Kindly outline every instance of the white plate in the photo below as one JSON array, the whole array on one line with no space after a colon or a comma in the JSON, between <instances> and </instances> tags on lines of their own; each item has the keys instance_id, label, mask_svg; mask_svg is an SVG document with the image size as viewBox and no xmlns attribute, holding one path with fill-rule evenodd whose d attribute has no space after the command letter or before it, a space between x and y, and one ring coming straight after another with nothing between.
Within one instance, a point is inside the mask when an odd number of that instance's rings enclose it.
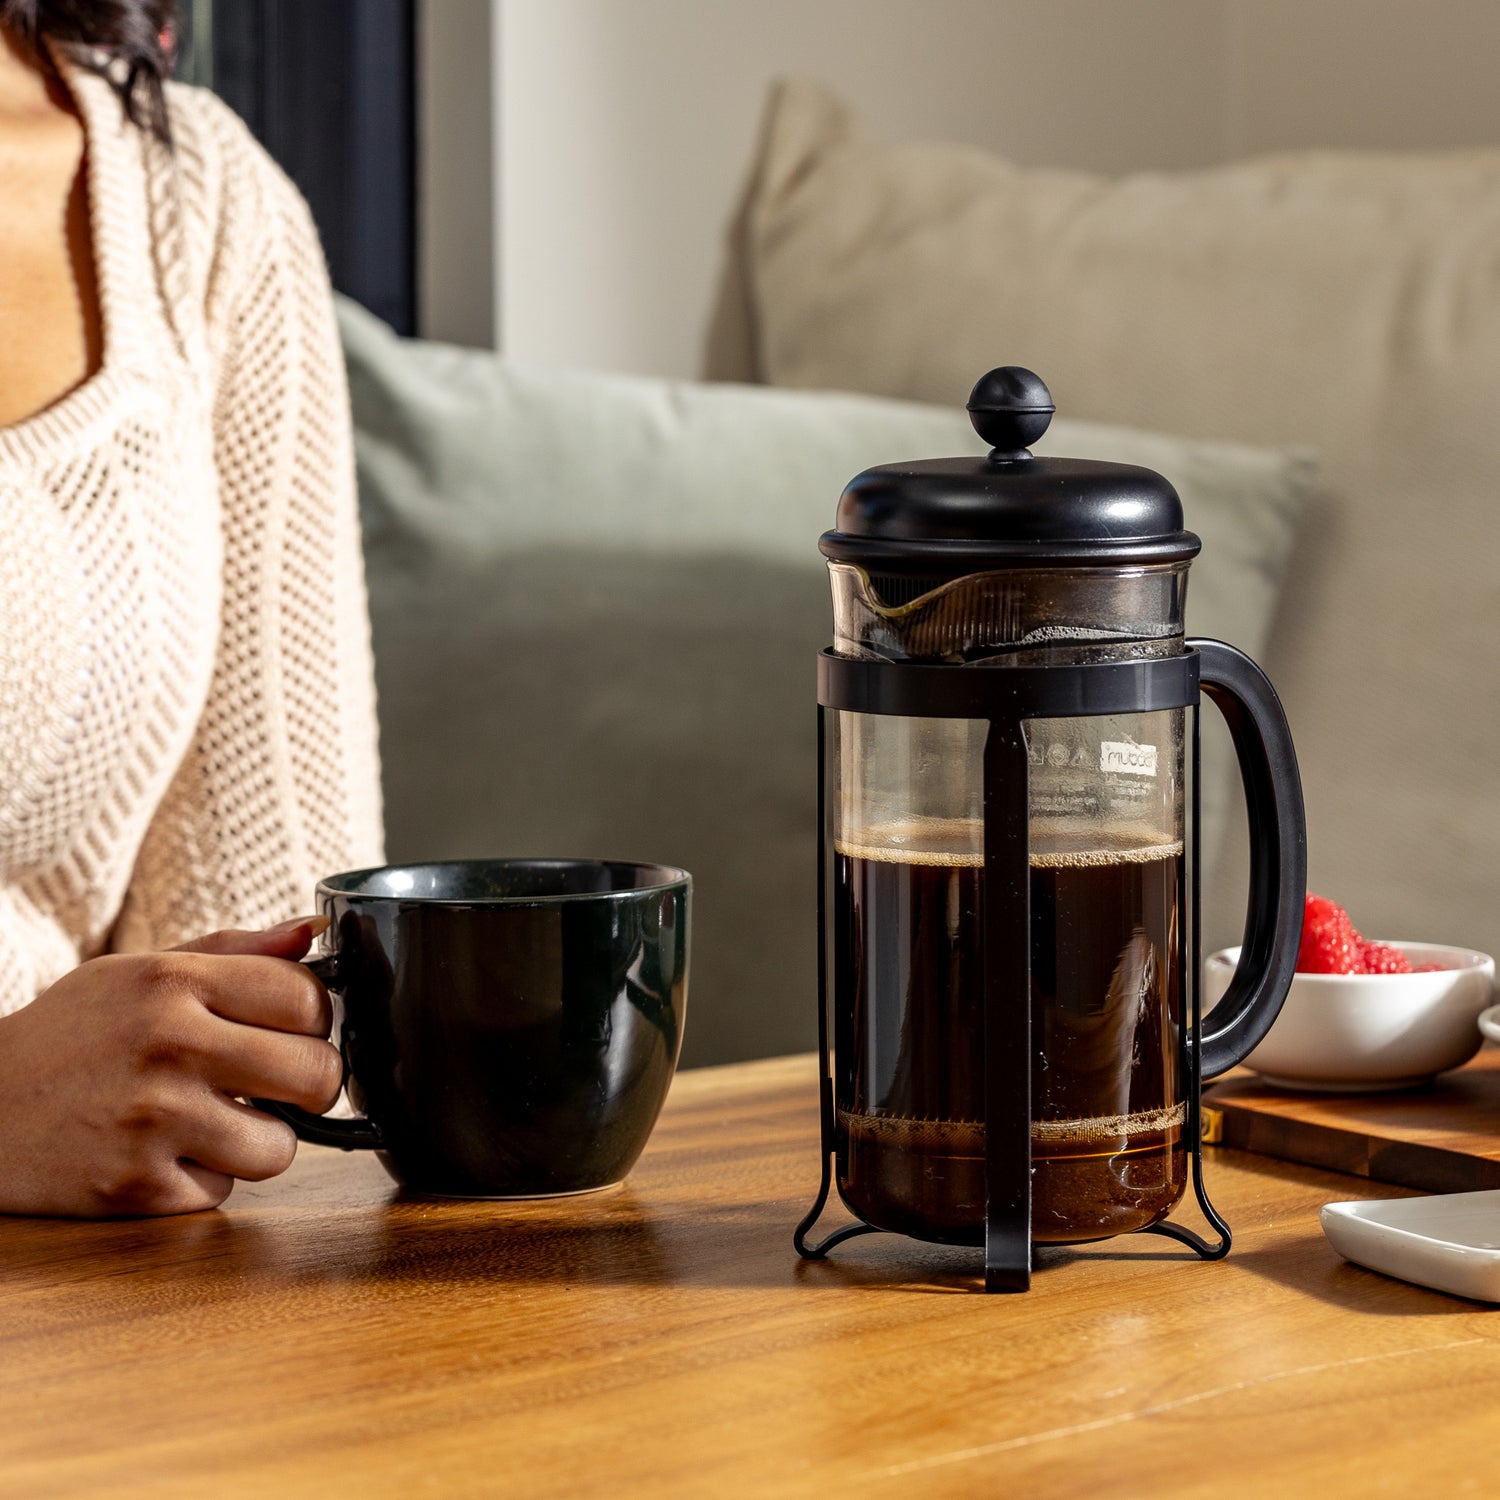
<instances>
[{"instance_id":1,"label":"white plate","mask_svg":"<svg viewBox=\"0 0 1500 1500\"><path fill-rule=\"evenodd\" d=\"M1342 1202L1325 1205L1319 1214L1323 1230L1335 1249L1346 1259L1388 1275L1453 1294L1482 1301L1500 1302L1500 1189L1403 1199Z\"/></svg>"}]
</instances>

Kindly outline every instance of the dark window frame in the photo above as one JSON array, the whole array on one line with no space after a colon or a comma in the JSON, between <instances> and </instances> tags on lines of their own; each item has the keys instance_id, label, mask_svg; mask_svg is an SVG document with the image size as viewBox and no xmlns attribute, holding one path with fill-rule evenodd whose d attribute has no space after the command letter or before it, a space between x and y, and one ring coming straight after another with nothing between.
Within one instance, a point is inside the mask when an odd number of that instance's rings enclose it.
<instances>
[{"instance_id":1,"label":"dark window frame","mask_svg":"<svg viewBox=\"0 0 1500 1500\"><path fill-rule=\"evenodd\" d=\"M408 336L416 332L416 83L415 0L180 0L182 27L179 74L213 88L235 110L303 192L317 224L334 285Z\"/></svg>"}]
</instances>

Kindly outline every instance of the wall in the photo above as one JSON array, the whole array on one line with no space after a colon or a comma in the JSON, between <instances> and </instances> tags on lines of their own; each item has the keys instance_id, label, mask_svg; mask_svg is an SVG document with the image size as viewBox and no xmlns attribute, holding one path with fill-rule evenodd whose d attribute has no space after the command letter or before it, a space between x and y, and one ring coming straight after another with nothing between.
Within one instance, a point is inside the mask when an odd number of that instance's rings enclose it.
<instances>
[{"instance_id":1,"label":"wall","mask_svg":"<svg viewBox=\"0 0 1500 1500\"><path fill-rule=\"evenodd\" d=\"M494 343L497 314L496 299L498 241L494 184L498 114L493 80L499 75L498 22L489 0L429 0L418 8L416 20L418 200L417 289L418 327L427 338L486 347Z\"/></svg>"},{"instance_id":2,"label":"wall","mask_svg":"<svg viewBox=\"0 0 1500 1500\"><path fill-rule=\"evenodd\" d=\"M875 130L891 138L944 137L1003 151L1017 160L1111 171L1193 167L1252 152L1321 145L1399 149L1500 144L1500 94L1490 77L1500 49L1500 4L1485 0L909 0L424 0L430 59L424 71L424 158L438 185L425 224L424 331L464 342L491 343L531 361L677 375L698 374L726 224L749 162L768 84L790 71L825 80L855 100ZM490 191L491 156L499 169L498 194ZM475 79L490 68L493 98Z\"/></svg>"},{"instance_id":3,"label":"wall","mask_svg":"<svg viewBox=\"0 0 1500 1500\"><path fill-rule=\"evenodd\" d=\"M896 138L925 135L1000 145L1025 158L1120 170L1143 163L1180 167L1213 158L1218 107L1211 69L1173 62L1220 55L1223 19L1199 0L1069 0L1061 6L986 0L622 0L501 0L501 339L509 352L550 362L671 374L697 373L722 234L749 163L769 81L787 71L823 79L855 99L877 129Z\"/></svg>"},{"instance_id":4,"label":"wall","mask_svg":"<svg viewBox=\"0 0 1500 1500\"><path fill-rule=\"evenodd\" d=\"M1369 149L1431 149L1500 144L1500 92L1495 83L1495 64L1500 55L1500 6L1493 0L1230 0L1225 9L1225 109L1223 153L1226 157L1283 149L1324 146Z\"/></svg>"}]
</instances>

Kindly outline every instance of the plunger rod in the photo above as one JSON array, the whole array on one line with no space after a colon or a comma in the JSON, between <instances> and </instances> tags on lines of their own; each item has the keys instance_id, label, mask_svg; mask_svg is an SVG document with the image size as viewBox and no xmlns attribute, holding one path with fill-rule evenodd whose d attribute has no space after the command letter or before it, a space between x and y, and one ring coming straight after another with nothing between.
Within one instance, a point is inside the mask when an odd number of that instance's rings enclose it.
<instances>
[{"instance_id":1,"label":"plunger rod","mask_svg":"<svg viewBox=\"0 0 1500 1500\"><path fill-rule=\"evenodd\" d=\"M983 893L984 1057L986 1222L985 1227L985 1291L1027 1291L1031 1273L1031 1022L1028 749L1020 720L1012 718L990 720L984 756L985 839Z\"/></svg>"}]
</instances>

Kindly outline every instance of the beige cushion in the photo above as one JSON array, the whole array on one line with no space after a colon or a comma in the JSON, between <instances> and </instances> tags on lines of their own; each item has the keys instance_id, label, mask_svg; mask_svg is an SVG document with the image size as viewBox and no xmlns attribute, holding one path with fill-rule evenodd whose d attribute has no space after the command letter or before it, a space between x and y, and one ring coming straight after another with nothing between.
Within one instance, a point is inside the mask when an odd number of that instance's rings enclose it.
<instances>
[{"instance_id":1,"label":"beige cushion","mask_svg":"<svg viewBox=\"0 0 1500 1500\"><path fill-rule=\"evenodd\" d=\"M1040 371L1066 415L1246 442L1310 445L1319 451L1324 494L1309 512L1266 663L1284 698L1300 750L1310 823L1310 881L1347 904L1368 933L1461 942L1500 951L1500 800L1496 784L1500 636L1493 624L1500 499L1500 153L1283 155L1192 173L1146 173L1115 180L1074 171L1024 169L978 150L946 145L887 146L867 139L846 107L818 89L798 84L778 93L742 222L741 303L753 331L756 373L773 384L858 390L951 403L990 365L1019 362ZM1231 936L1241 908L1224 894L1208 911L1215 936Z\"/></svg>"},{"instance_id":2,"label":"beige cushion","mask_svg":"<svg viewBox=\"0 0 1500 1500\"><path fill-rule=\"evenodd\" d=\"M814 655L830 636L829 585L817 541L849 476L872 462L982 450L962 412L887 400L524 368L494 355L403 339L348 302L340 317L352 393L380 708L389 854L395 859L556 853L655 859L686 865L697 877L692 985L684 1058L700 1064L809 1048L816 1044ZM1261 641L1309 475L1306 462L1275 452L1064 422L1057 441L1076 452L1174 471L1190 518L1216 553L1200 581L1209 628Z\"/></svg>"}]
</instances>

